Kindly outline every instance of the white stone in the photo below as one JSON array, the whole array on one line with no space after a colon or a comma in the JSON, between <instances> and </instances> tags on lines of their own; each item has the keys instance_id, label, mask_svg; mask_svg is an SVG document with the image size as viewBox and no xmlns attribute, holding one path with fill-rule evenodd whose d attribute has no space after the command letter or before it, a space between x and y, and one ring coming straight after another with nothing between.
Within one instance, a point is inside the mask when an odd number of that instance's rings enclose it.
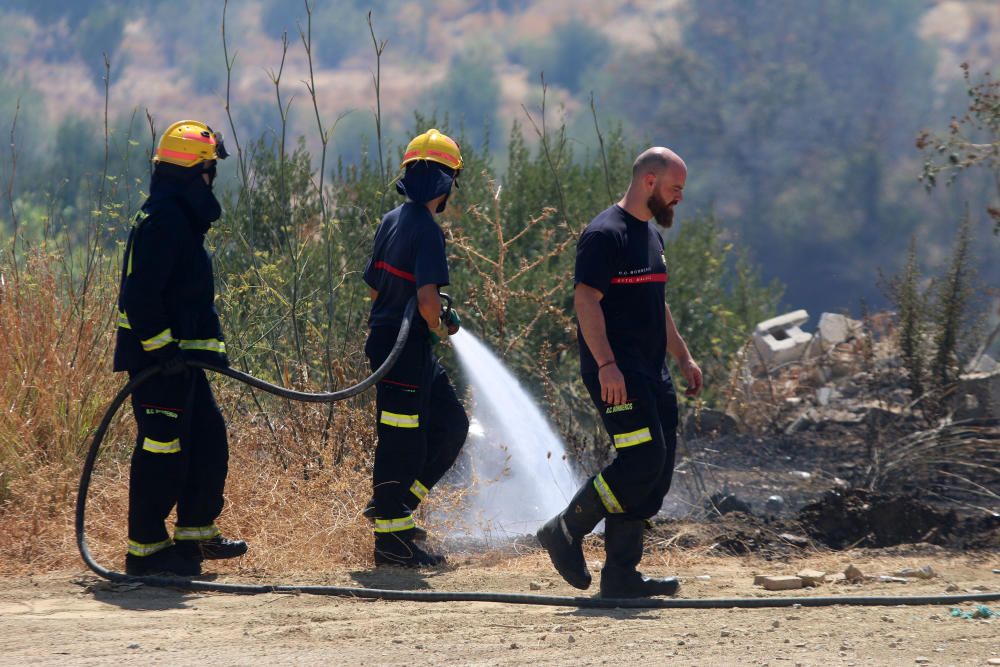
<instances>
[{"instance_id":1,"label":"white stone","mask_svg":"<svg viewBox=\"0 0 1000 667\"><path fill-rule=\"evenodd\" d=\"M952 401L952 406L955 410L954 420L989 417L1000 414L1000 369L992 372L968 373L961 376Z\"/></svg>"},{"instance_id":2,"label":"white stone","mask_svg":"<svg viewBox=\"0 0 1000 667\"><path fill-rule=\"evenodd\" d=\"M901 577L921 579L931 579L938 575L929 564L918 569L916 568L905 568L894 573L895 577Z\"/></svg>"},{"instance_id":3,"label":"white stone","mask_svg":"<svg viewBox=\"0 0 1000 667\"><path fill-rule=\"evenodd\" d=\"M835 395L836 391L831 387L821 387L816 390L817 403L821 406L827 406Z\"/></svg>"},{"instance_id":4,"label":"white stone","mask_svg":"<svg viewBox=\"0 0 1000 667\"><path fill-rule=\"evenodd\" d=\"M844 342L859 335L863 329L862 322L851 319L842 314L828 313L822 313L818 325L818 333L823 342L832 345Z\"/></svg>"},{"instance_id":5,"label":"white stone","mask_svg":"<svg viewBox=\"0 0 1000 667\"><path fill-rule=\"evenodd\" d=\"M805 569L797 573L797 576L802 579L805 586L817 586L823 583L825 580L826 573L821 571L809 569Z\"/></svg>"}]
</instances>

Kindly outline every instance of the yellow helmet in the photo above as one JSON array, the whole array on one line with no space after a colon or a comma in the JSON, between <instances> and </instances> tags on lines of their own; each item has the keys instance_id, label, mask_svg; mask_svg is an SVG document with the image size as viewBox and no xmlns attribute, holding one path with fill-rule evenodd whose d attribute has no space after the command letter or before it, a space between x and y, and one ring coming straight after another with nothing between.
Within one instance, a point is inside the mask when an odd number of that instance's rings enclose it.
<instances>
[{"instance_id":1,"label":"yellow helmet","mask_svg":"<svg viewBox=\"0 0 1000 667\"><path fill-rule=\"evenodd\" d=\"M402 168L415 161L422 160L427 160L439 163L458 172L463 168L463 162L458 143L453 140L438 130L432 128L412 139L407 146L400 167Z\"/></svg>"},{"instance_id":2,"label":"yellow helmet","mask_svg":"<svg viewBox=\"0 0 1000 667\"><path fill-rule=\"evenodd\" d=\"M192 120L184 120L173 123L163 134L157 146L154 162L162 162L184 167L192 167L206 161L228 158L223 142L221 133L217 133L204 123Z\"/></svg>"}]
</instances>

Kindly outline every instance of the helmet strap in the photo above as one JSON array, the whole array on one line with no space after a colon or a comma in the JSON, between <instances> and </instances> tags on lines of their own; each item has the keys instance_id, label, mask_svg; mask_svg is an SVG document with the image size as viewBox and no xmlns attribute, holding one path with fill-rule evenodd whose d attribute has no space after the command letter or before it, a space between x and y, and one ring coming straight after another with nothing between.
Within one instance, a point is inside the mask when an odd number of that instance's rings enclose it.
<instances>
[{"instance_id":1,"label":"helmet strap","mask_svg":"<svg viewBox=\"0 0 1000 667\"><path fill-rule=\"evenodd\" d=\"M208 184L210 188L214 185L214 181L216 177L217 171L217 165L215 160L208 160L203 163L203 173L208 174L209 180Z\"/></svg>"}]
</instances>

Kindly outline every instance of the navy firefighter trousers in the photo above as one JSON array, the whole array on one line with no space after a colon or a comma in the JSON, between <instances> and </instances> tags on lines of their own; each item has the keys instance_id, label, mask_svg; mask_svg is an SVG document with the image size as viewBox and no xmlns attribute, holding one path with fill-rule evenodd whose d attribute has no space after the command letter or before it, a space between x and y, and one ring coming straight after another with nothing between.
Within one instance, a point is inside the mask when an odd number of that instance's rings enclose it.
<instances>
[{"instance_id":1,"label":"navy firefighter trousers","mask_svg":"<svg viewBox=\"0 0 1000 667\"><path fill-rule=\"evenodd\" d=\"M128 526L130 552L137 556L149 555L171 544L164 522L175 505L177 512L174 538L181 540L209 539L220 533L214 522L223 509L223 492L228 470L228 443L225 423L203 370L190 368L189 372L166 376L157 374L136 389L130 398L138 429L138 437L131 461Z\"/></svg>"},{"instance_id":2,"label":"navy firefighter trousers","mask_svg":"<svg viewBox=\"0 0 1000 667\"><path fill-rule=\"evenodd\" d=\"M423 336L410 335L399 358L387 375L377 384L376 407L378 443L375 450L373 480L377 532L402 532L414 526L412 514L427 493L455 462L468 433L469 420L446 373ZM366 352L373 370L377 369L388 356L395 342L398 331L395 327L377 327L372 329L366 344Z\"/></svg>"},{"instance_id":3,"label":"navy firefighter trousers","mask_svg":"<svg viewBox=\"0 0 1000 667\"><path fill-rule=\"evenodd\" d=\"M638 519L650 519L660 510L663 500L670 488L673 474L677 439L678 411L675 389L670 379L652 379L636 373L624 372L628 399L625 403L614 406L603 403L598 374L584 374L582 378L595 405L599 411L616 453L615 459L596 476L594 484L609 515L623 515Z\"/></svg>"}]
</instances>

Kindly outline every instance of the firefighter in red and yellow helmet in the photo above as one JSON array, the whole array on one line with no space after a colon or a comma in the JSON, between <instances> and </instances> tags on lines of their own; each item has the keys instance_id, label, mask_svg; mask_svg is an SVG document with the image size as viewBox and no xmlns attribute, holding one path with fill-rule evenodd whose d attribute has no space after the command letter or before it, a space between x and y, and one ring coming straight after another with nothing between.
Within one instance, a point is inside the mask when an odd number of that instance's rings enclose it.
<instances>
[{"instance_id":1,"label":"firefighter in red and yellow helmet","mask_svg":"<svg viewBox=\"0 0 1000 667\"><path fill-rule=\"evenodd\" d=\"M139 386L131 397L138 433L130 471L126 573L136 575L163 573L185 576L200 575L202 559L238 557L248 550L245 542L223 538L215 522L223 507L223 492L228 470L227 428L203 370L188 367L184 360L193 359L226 367L226 347L215 305L212 260L204 245L205 235L222 212L213 190L217 161L228 157L220 134L200 121L184 120L169 126L158 143L148 198L136 216L126 246L121 275L114 371L128 372L131 377L149 367L159 365L163 371ZM172 538L165 527L165 519L176 506L176 522Z\"/></svg>"},{"instance_id":2,"label":"firefighter in red and yellow helmet","mask_svg":"<svg viewBox=\"0 0 1000 667\"><path fill-rule=\"evenodd\" d=\"M394 345L408 301L415 296L419 310L400 358L377 386L376 409L378 442L374 456L373 497L364 514L375 523L375 564L413 567L434 566L443 563L445 557L432 553L419 544L425 535L412 516L419 504L455 461L468 433L469 419L434 351L435 344L458 331L461 322L452 308L443 313L438 289L450 283L444 236L433 215L443 212L464 163L457 143L435 128L414 137L404 152L397 189L407 200L384 216L376 232L371 256L363 276L371 291L370 332L365 348L373 370L381 365Z\"/></svg>"}]
</instances>

